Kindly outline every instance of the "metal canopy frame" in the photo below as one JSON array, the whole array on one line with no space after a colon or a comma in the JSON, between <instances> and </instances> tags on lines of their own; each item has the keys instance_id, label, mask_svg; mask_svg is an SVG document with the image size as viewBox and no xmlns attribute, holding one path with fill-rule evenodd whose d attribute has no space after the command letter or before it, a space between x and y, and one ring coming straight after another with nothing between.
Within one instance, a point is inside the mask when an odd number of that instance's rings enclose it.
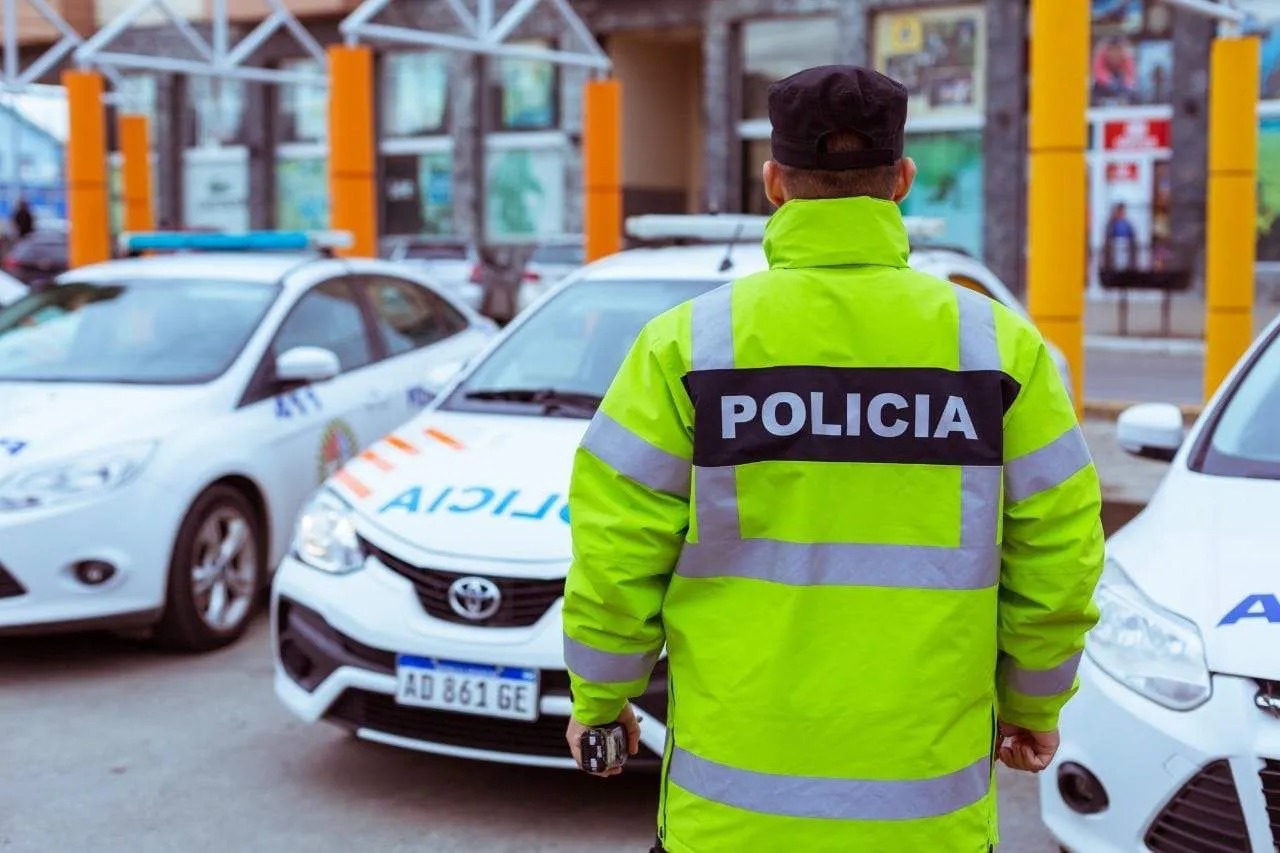
<instances>
[{"instance_id":1,"label":"metal canopy frame","mask_svg":"<svg viewBox=\"0 0 1280 853\"><path fill-rule=\"evenodd\" d=\"M83 37L65 21L63 17L44 0L25 0L33 9L59 33L59 39L31 62L25 69L21 68L17 5L19 0L4 0L0 10L0 30L2 34L3 66L0 70L0 92L12 94L25 94L61 96L62 86L38 83L38 81L84 43ZM119 74L109 70L106 75L113 85L119 86Z\"/></svg>"},{"instance_id":2,"label":"metal canopy frame","mask_svg":"<svg viewBox=\"0 0 1280 853\"><path fill-rule=\"evenodd\" d=\"M187 19L174 11L167 0L135 0L130 6L75 49L74 58L77 63L109 70L122 69L176 73L270 84L290 84L312 86L327 86L327 75L252 66L245 64L257 50L280 29L288 32L310 57L322 63L326 62L325 50L280 0L266 0L271 10L267 17L235 45L231 44L229 15L226 0L214 0L211 23L212 41L206 40ZM152 54L129 53L110 50L111 42L135 25L146 12L159 12L168 20L200 59L184 59ZM45 0L28 0L42 5Z\"/></svg>"},{"instance_id":3,"label":"metal canopy frame","mask_svg":"<svg viewBox=\"0 0 1280 853\"><path fill-rule=\"evenodd\" d=\"M496 16L495 0L476 0L474 13L464 0L443 0L464 35L377 23L374 19L395 0L366 0L340 23L339 29L349 44L356 44L362 39L447 49L483 55L548 61L553 63L608 71L613 63L567 0L518 0L500 17ZM545 48L530 45L509 44L505 41L537 7L549 3L581 46L580 51Z\"/></svg>"}]
</instances>

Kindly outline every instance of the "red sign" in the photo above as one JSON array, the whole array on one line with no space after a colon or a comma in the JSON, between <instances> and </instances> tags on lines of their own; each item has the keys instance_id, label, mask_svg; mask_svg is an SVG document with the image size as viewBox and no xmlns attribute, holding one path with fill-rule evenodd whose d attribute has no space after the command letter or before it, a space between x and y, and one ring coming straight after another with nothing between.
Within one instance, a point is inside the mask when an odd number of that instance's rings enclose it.
<instances>
[{"instance_id":1,"label":"red sign","mask_svg":"<svg viewBox=\"0 0 1280 853\"><path fill-rule=\"evenodd\" d=\"M1110 151L1150 151L1171 148L1171 121L1167 119L1136 119L1128 120L1107 121L1103 127L1104 149Z\"/></svg>"},{"instance_id":2,"label":"red sign","mask_svg":"<svg viewBox=\"0 0 1280 853\"><path fill-rule=\"evenodd\" d=\"M1132 162L1114 162L1106 164L1106 180L1108 184L1125 183L1135 183L1139 181L1139 164Z\"/></svg>"}]
</instances>

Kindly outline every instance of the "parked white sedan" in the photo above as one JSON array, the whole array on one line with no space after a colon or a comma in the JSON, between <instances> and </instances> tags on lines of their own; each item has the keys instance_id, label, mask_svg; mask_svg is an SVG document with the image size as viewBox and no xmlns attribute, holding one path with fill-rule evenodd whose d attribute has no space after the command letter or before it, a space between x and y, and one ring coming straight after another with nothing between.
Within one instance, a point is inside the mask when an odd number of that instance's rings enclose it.
<instances>
[{"instance_id":1,"label":"parked white sedan","mask_svg":"<svg viewBox=\"0 0 1280 853\"><path fill-rule=\"evenodd\" d=\"M286 549L298 510L319 484L366 445L425 407L438 387L486 343L494 327L467 308L386 262L258 252L235 254L186 254L115 261L68 272L52 287L0 311L0 633L43 632L68 628L155 626L162 640L196 651L229 643L244 630L257 592Z\"/></svg>"},{"instance_id":2,"label":"parked white sedan","mask_svg":"<svg viewBox=\"0 0 1280 853\"><path fill-rule=\"evenodd\" d=\"M1273 850L1280 839L1280 324L1276 322L1256 343L1186 437L1178 408L1149 403L1124 412L1117 427L1121 446L1138 455L1173 461L1168 473L1147 509L1109 541L1107 566L1097 594L1102 619L1090 635L1080 672L1081 692L1066 708L1062 720L1063 743L1054 766L1040 777L1044 822L1064 846L1082 853Z\"/></svg>"}]
</instances>

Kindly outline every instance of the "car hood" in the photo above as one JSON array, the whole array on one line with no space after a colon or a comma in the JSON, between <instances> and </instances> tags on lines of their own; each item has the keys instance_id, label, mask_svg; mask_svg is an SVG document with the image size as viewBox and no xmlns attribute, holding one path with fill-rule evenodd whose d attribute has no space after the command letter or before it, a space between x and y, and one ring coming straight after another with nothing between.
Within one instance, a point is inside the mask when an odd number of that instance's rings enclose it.
<instances>
[{"instance_id":1,"label":"car hood","mask_svg":"<svg viewBox=\"0 0 1280 853\"><path fill-rule=\"evenodd\" d=\"M109 384L83 384L0 382L0 477L19 466L67 458L98 448L108 448L132 441L153 438L162 433L174 420L191 418L194 409L203 405L208 395L199 387L164 387Z\"/></svg>"},{"instance_id":2,"label":"car hood","mask_svg":"<svg viewBox=\"0 0 1280 853\"><path fill-rule=\"evenodd\" d=\"M1280 659L1274 651L1280 641L1280 526L1275 523L1275 507L1280 504L1280 481L1208 476L1182 470L1173 471L1149 508L1111 541L1110 552L1133 581L1155 602L1196 622L1204 639L1209 669L1219 673L1280 680Z\"/></svg>"},{"instance_id":3,"label":"car hood","mask_svg":"<svg viewBox=\"0 0 1280 853\"><path fill-rule=\"evenodd\" d=\"M567 501L573 455L588 424L587 419L427 412L346 465L329 483L357 509L360 529L372 543L409 563L461 570L483 570L484 564L501 563L500 573L515 576L546 577L564 574L571 556Z\"/></svg>"}]
</instances>

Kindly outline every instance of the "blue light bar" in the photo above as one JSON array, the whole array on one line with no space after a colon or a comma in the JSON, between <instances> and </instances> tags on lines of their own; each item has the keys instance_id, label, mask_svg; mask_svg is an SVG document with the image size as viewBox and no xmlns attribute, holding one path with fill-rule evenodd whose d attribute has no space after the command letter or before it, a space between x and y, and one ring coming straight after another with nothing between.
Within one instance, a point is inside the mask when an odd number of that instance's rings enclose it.
<instances>
[{"instance_id":1,"label":"blue light bar","mask_svg":"<svg viewBox=\"0 0 1280 853\"><path fill-rule=\"evenodd\" d=\"M337 232L310 233L301 231L254 231L237 233L201 232L149 232L125 233L120 235L120 249L122 254L128 255L150 251L160 252L177 251L242 252L293 252L320 249L342 248L351 245L351 235Z\"/></svg>"}]
</instances>

